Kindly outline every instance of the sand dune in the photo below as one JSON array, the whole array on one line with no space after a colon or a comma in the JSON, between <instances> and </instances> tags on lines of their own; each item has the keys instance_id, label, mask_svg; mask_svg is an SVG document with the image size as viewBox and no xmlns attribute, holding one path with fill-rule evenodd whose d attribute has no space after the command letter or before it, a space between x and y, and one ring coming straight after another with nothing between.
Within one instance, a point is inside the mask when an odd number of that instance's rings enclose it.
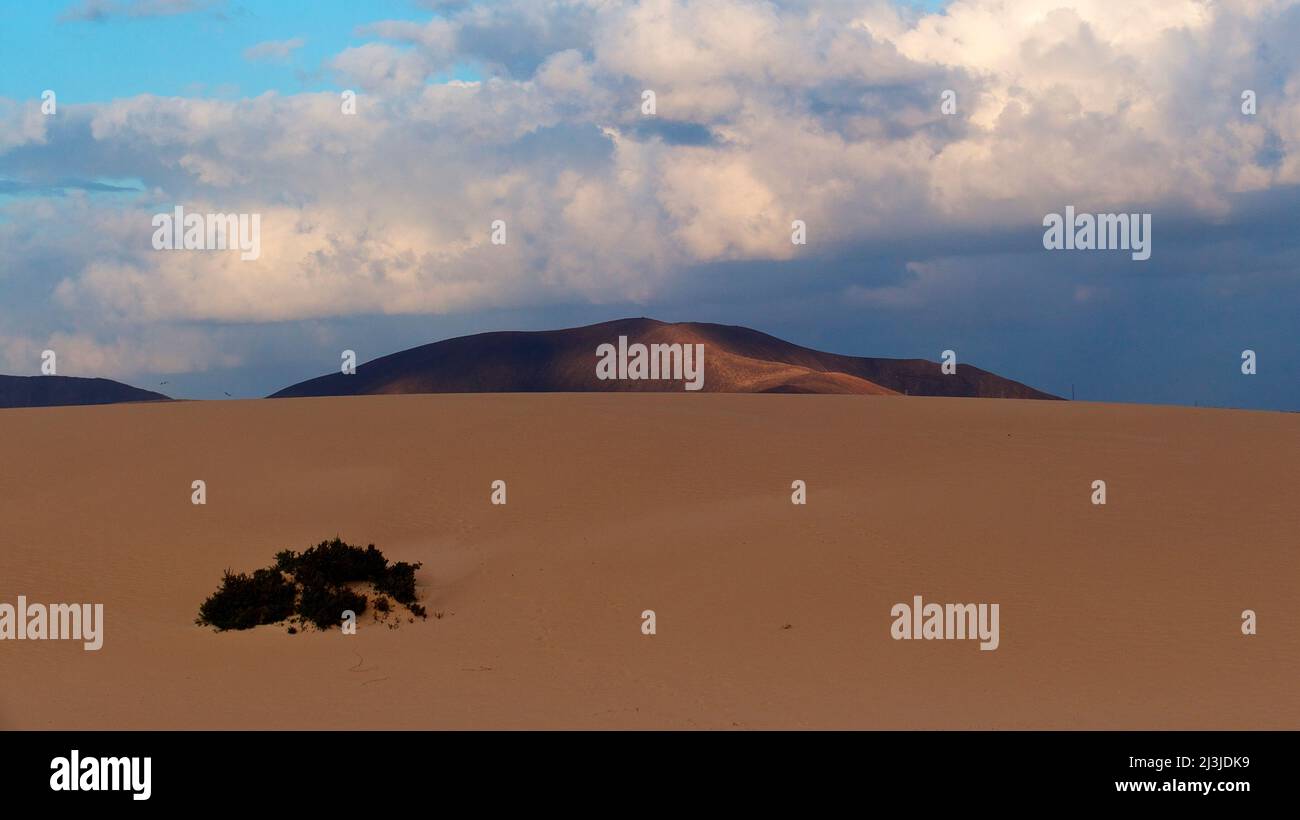
<instances>
[{"instance_id":1,"label":"sand dune","mask_svg":"<svg viewBox=\"0 0 1300 820\"><path fill-rule=\"evenodd\" d=\"M397 396L13 410L1 412L0 598L104 603L104 648L90 653L69 642L0 642L0 728L160 727L433 727L1298 728L1300 719L1300 618L1296 617L1300 516L1295 456L1300 450L1300 415L1054 402L836 396L587 394ZM264 567L279 548L300 548L334 535L379 546L394 560L423 561L420 595L434 617L393 630L363 623L359 633L288 634L280 627L218 634L193 625L197 607L225 570ZM995 601L1001 606L1001 646L985 653L968 641L892 641L890 607L917 594L934 601ZM489 504L489 484L508 481L508 505ZM1108 481L1108 505L1090 505L1090 483ZM1258 612L1259 635L1241 635L1240 612ZM808 482L808 506L789 503L794 478ZM207 481L208 505L190 505L192 480ZM640 613L656 610L658 635L642 636Z\"/></svg>"},{"instance_id":2,"label":"sand dune","mask_svg":"<svg viewBox=\"0 0 1300 820\"><path fill-rule=\"evenodd\" d=\"M631 344L700 344L707 353L703 390L709 392L746 393L763 392L806 393L895 394L1051 399L1056 397L961 362L954 374L943 374L937 362L844 356L808 349L747 328L705 323L668 323L638 317L555 331L484 333L447 340L384 356L358 367L355 375L329 374L285 388L272 397L290 397L408 393L678 391L682 384L655 380L599 381L595 369L597 347L625 336Z\"/></svg>"}]
</instances>

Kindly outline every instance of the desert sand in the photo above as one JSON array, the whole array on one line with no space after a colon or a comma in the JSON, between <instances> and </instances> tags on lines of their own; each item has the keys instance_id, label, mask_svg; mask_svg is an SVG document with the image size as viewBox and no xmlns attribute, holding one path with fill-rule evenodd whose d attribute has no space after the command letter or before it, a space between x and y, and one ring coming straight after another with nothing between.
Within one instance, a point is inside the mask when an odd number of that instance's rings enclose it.
<instances>
[{"instance_id":1,"label":"desert sand","mask_svg":"<svg viewBox=\"0 0 1300 820\"><path fill-rule=\"evenodd\" d=\"M667 394L404 395L0 410L0 599L104 603L106 634L98 653L71 641L0 641L0 728L1300 728L1300 414L1034 401L899 397ZM363 615L355 637L335 631L288 635L282 625L221 634L194 625L196 610L227 568L249 571L336 534L356 544L375 543L390 559L425 562L418 576L430 619L387 629ZM915 595L934 601L999 603L1000 647L982 652L972 641L894 641L889 609ZM1242 636L1241 611L1258 612L1258 635ZM508 505L490 504L490 483L508 483ZM808 482L807 506L789 502L794 479ZM1107 505L1089 503L1095 478L1108 482ZM207 506L189 502L194 479L207 481ZM640 614L657 613L657 635L642 635Z\"/></svg>"}]
</instances>

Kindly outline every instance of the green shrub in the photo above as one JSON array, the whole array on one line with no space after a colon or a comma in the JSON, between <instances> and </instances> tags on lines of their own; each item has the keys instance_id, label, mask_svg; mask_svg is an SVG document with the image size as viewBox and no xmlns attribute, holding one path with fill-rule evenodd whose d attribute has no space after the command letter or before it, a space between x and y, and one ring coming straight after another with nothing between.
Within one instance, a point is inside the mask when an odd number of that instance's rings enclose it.
<instances>
[{"instance_id":1,"label":"green shrub","mask_svg":"<svg viewBox=\"0 0 1300 820\"><path fill-rule=\"evenodd\" d=\"M300 626L310 622L323 631L340 624L343 610L351 610L359 615L365 611L368 601L365 595L350 588L350 584L369 584L378 595L376 603L381 612L389 612L388 595L420 617L426 617L424 608L416 603L415 574L421 563L398 562L391 564L372 543L364 549L346 543L337 537L308 549L300 554L288 549L276 553L274 565L248 575L225 572L221 587L201 605L196 623L221 630L250 628L262 624L276 623L297 615Z\"/></svg>"},{"instance_id":2,"label":"green shrub","mask_svg":"<svg viewBox=\"0 0 1300 820\"><path fill-rule=\"evenodd\" d=\"M415 571L421 567L420 563L397 562L391 566L386 568L374 582L377 590L391 595L397 602L408 605L416 601L415 584Z\"/></svg>"},{"instance_id":3,"label":"green shrub","mask_svg":"<svg viewBox=\"0 0 1300 820\"><path fill-rule=\"evenodd\" d=\"M301 582L336 584L361 581L376 583L385 576L389 564L381 553L373 544L364 549L347 544L337 537L331 541L323 542L299 555L288 549L276 555L278 569L292 574Z\"/></svg>"},{"instance_id":4,"label":"green shrub","mask_svg":"<svg viewBox=\"0 0 1300 820\"><path fill-rule=\"evenodd\" d=\"M196 622L201 625L211 625L219 630L236 629L248 629L259 625L279 622L293 615L297 588L276 569L260 569L250 575L225 571L221 586L202 603Z\"/></svg>"},{"instance_id":5,"label":"green shrub","mask_svg":"<svg viewBox=\"0 0 1300 820\"><path fill-rule=\"evenodd\" d=\"M344 610L351 610L358 616L364 612L367 604L366 597L342 586L308 584L303 587L297 611L300 616L324 631L339 624Z\"/></svg>"}]
</instances>

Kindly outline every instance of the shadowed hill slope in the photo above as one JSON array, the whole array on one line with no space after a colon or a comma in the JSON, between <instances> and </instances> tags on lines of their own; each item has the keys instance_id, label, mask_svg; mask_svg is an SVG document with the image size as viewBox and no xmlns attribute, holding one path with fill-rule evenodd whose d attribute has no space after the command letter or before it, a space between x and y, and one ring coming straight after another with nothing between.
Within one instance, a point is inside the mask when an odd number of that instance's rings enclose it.
<instances>
[{"instance_id":1,"label":"shadowed hill slope","mask_svg":"<svg viewBox=\"0 0 1300 820\"><path fill-rule=\"evenodd\" d=\"M596 374L597 348L626 335L629 344L704 344L704 391L738 393L842 393L876 395L898 394L1052 399L1056 397L969 365L959 364L956 374L943 376L937 362L851 357L811 350L747 328L705 323L665 323L645 318L633 318L562 330L531 332L492 332L450 339L383 356L358 367L355 375L331 374L296 384L273 394L272 398L408 393L650 391L683 391L682 380L599 380Z\"/></svg>"},{"instance_id":2,"label":"shadowed hill slope","mask_svg":"<svg viewBox=\"0 0 1300 820\"><path fill-rule=\"evenodd\" d=\"M0 408L61 406L72 405L94 405L149 401L171 401L169 397L162 394L137 388L108 379L53 376L37 376L29 377L0 375Z\"/></svg>"}]
</instances>

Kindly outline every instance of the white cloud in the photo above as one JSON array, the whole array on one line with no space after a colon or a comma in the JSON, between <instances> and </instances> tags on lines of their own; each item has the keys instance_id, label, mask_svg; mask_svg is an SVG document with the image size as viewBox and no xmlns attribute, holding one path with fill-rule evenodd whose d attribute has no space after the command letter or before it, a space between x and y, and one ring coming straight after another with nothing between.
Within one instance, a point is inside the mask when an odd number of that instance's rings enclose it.
<instances>
[{"instance_id":1,"label":"white cloud","mask_svg":"<svg viewBox=\"0 0 1300 820\"><path fill-rule=\"evenodd\" d=\"M25 103L0 98L0 156L11 149L34 143L44 143L46 139L48 117L41 113L39 100Z\"/></svg>"},{"instance_id":2,"label":"white cloud","mask_svg":"<svg viewBox=\"0 0 1300 820\"><path fill-rule=\"evenodd\" d=\"M260 42L244 50L243 55L245 59L252 61L267 61L282 62L288 60L296 50L301 49L306 43L305 38L295 37L290 39L274 41L266 41Z\"/></svg>"},{"instance_id":3,"label":"white cloud","mask_svg":"<svg viewBox=\"0 0 1300 820\"><path fill-rule=\"evenodd\" d=\"M50 202L54 215L12 203L1 207L0 235L24 236L19 252L43 259L69 235L96 238L84 253L67 250L47 294L70 317L106 316L117 322L264 322L367 313L438 313L558 302L652 300L702 262L791 259L790 221L806 220L812 250L964 231L1031 229L1066 204L1093 210L1178 209L1211 221L1225 216L1238 193L1300 183L1300 62L1293 47L1300 20L1278 1L956 0L942 15L911 16L882 1L779 4L738 0L652 0L637 4L549 1L449 7L428 23L378 22L361 30L376 40L348 49L328 63L342 82L362 92L358 116L343 116L336 94L267 95L235 101L137 97L94 106L63 106L57 132L13 102L0 127L0 176L21 171L6 155L23 145L58 152L70 175L142 178L152 190L138 200ZM195 210L262 213L262 258L240 263L236 254L156 252L149 248L149 216L177 202ZM867 305L914 306L955 282L948 266L917 261L916 282L895 289L851 288L845 297ZM462 61L485 66L483 81L431 83L428 78ZM1259 92L1259 113L1251 119L1239 112L1239 93L1248 86ZM646 87L657 92L658 120L647 122L638 110ZM510 224L506 247L489 244L489 224L499 217ZM939 93L957 90L958 116L940 114ZM256 45L268 55L291 52L288 42Z\"/></svg>"},{"instance_id":4,"label":"white cloud","mask_svg":"<svg viewBox=\"0 0 1300 820\"><path fill-rule=\"evenodd\" d=\"M56 332L38 339L0 334L0 371L18 375L40 375L43 350L55 351L58 375L123 379L141 375L206 371L211 369L236 367L245 362L242 356L222 349L212 334L191 328L161 328L147 334L127 333L104 339L85 333Z\"/></svg>"}]
</instances>

